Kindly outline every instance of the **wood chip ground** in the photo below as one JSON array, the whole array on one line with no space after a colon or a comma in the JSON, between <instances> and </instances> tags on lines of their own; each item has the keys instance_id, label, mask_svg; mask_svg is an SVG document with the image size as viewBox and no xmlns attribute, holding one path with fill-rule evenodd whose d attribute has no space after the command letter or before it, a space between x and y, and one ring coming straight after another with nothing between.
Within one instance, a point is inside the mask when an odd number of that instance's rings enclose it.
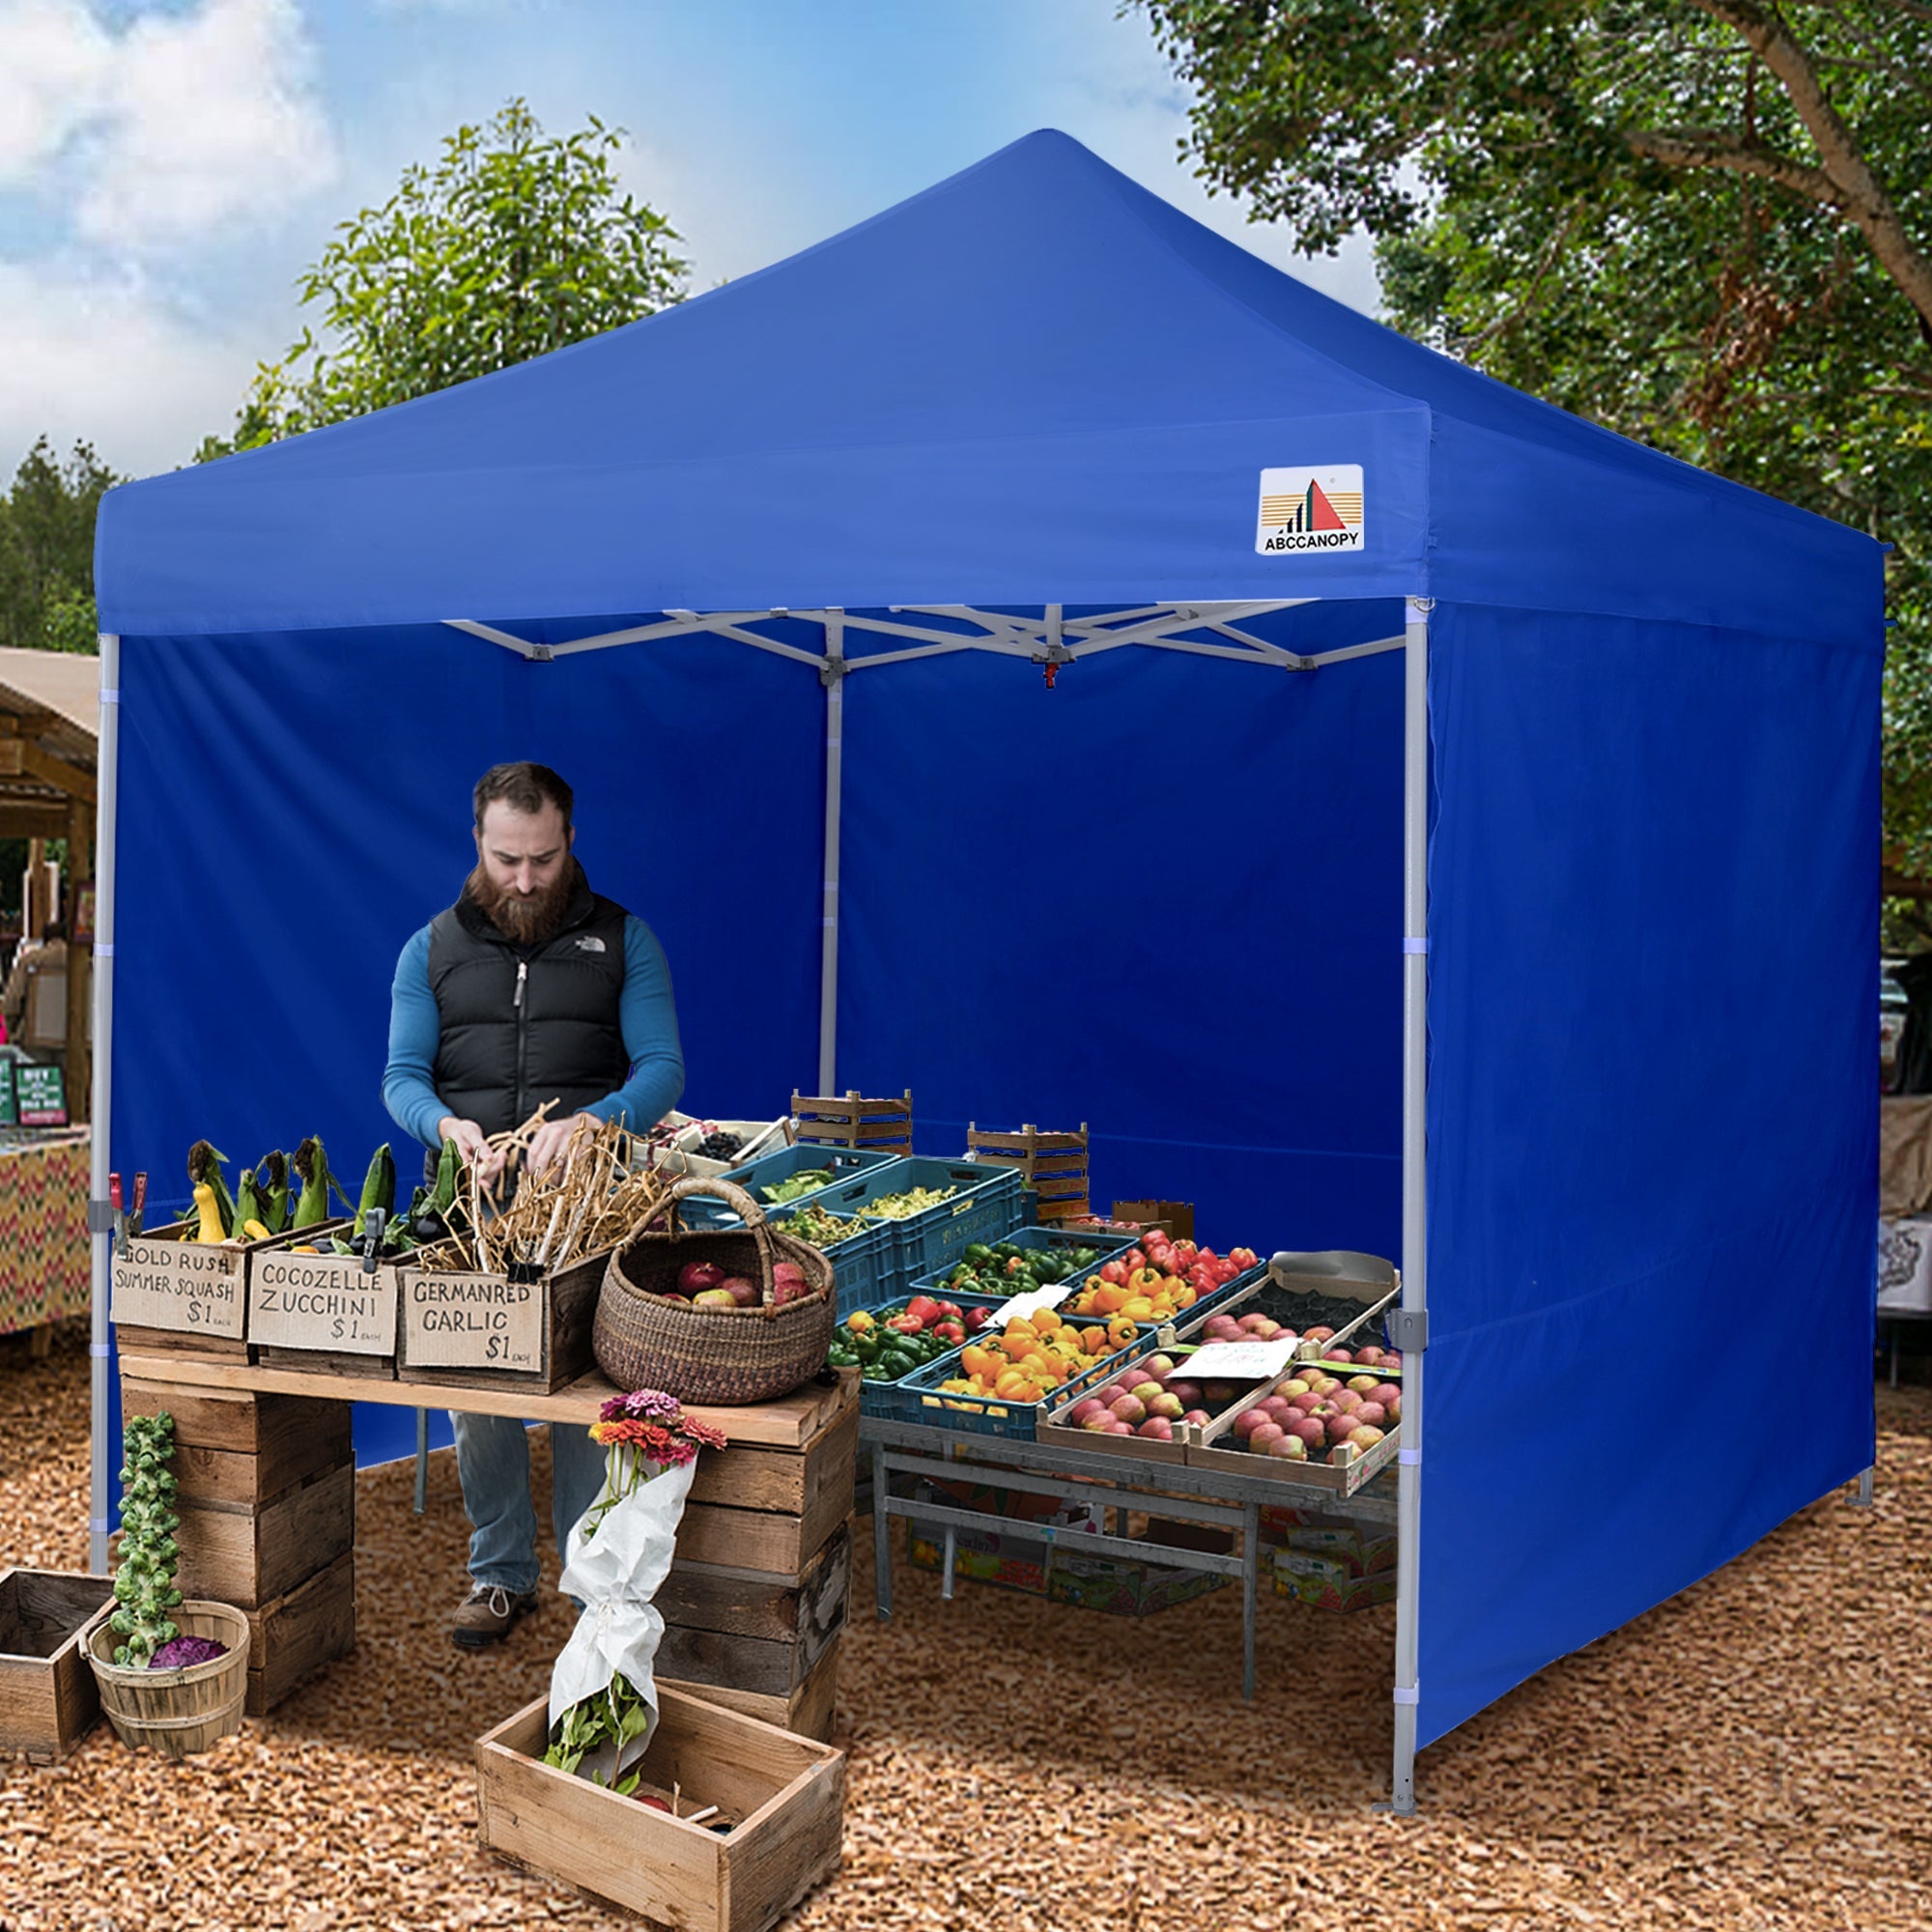
<instances>
[{"instance_id":1,"label":"wood chip ground","mask_svg":"<svg viewBox=\"0 0 1932 1932\"><path fill-rule=\"evenodd\" d=\"M1882 1391L1876 1508L1827 1497L1711 1578L1524 1685L1421 1757L1415 1820L1376 1814L1389 1774L1392 1606L1341 1616L1264 1598L1258 1704L1239 1698L1239 1593L1226 1589L1144 1622L1078 1611L974 1585L942 1604L936 1578L895 1562L895 1618L871 1618L870 1537L862 1537L839 1680L839 1736L851 1761L843 1872L786 1921L800 1932L1001 1927L1003 1932L1351 1932L1355 1927L1825 1932L1932 1927L1932 1391ZM467 1656L446 1640L467 1538L450 1455L433 1458L427 1515L415 1517L407 1461L358 1478L358 1649L266 1719L179 1766L123 1747L104 1724L58 1770L0 1758L0 1927L6 1932L282 1932L632 1923L618 1913L491 1861L476 1845L471 1741L544 1687L571 1612L554 1593L502 1652ZM87 1474L86 1335L66 1329L46 1361L0 1341L0 1563L84 1568Z\"/></svg>"}]
</instances>

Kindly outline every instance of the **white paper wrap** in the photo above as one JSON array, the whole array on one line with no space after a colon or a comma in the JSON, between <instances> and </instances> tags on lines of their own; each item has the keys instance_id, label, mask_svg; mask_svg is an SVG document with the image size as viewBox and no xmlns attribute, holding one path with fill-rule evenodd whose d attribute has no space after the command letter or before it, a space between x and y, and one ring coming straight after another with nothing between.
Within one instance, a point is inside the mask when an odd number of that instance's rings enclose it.
<instances>
[{"instance_id":1,"label":"white paper wrap","mask_svg":"<svg viewBox=\"0 0 1932 1932\"><path fill-rule=\"evenodd\" d=\"M653 1667L665 1622L651 1601L668 1576L674 1555L675 1534L694 1479L695 1463L665 1469L616 1503L604 1515L593 1537L584 1537L585 1517L570 1532L560 1588L585 1605L577 1626L553 1668L548 1719L552 1732L569 1708L607 1690L615 1674L623 1674L653 1711L651 1725L617 1755L611 1746L585 1757L579 1771L582 1776L596 1767L608 1784L643 1754L655 1731L657 1704Z\"/></svg>"}]
</instances>

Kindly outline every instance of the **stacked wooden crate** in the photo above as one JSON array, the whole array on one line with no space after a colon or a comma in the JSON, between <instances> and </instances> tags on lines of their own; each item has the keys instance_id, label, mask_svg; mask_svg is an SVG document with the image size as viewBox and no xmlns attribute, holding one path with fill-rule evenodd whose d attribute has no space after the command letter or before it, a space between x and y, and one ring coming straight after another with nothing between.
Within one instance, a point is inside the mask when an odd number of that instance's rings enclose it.
<instances>
[{"instance_id":1,"label":"stacked wooden crate","mask_svg":"<svg viewBox=\"0 0 1932 1932\"><path fill-rule=\"evenodd\" d=\"M793 1093L791 1105L797 1142L848 1147L910 1155L912 1151L913 1121L911 1091L907 1090L900 1099L864 1097L854 1089L842 1096L808 1096Z\"/></svg>"},{"instance_id":2,"label":"stacked wooden crate","mask_svg":"<svg viewBox=\"0 0 1932 1932\"><path fill-rule=\"evenodd\" d=\"M1086 1216L1090 1213L1089 1129L1084 1122L1078 1132L1043 1131L1028 1122L1017 1133L979 1129L976 1122L968 1122L967 1158L975 1162L1011 1167L1021 1172L1025 1191L1037 1197L1036 1216L1042 1224Z\"/></svg>"},{"instance_id":3,"label":"stacked wooden crate","mask_svg":"<svg viewBox=\"0 0 1932 1932\"><path fill-rule=\"evenodd\" d=\"M850 1529L859 1419L856 1379L846 1377L837 1389L813 1385L783 1402L743 1415L758 1414L762 1440L736 1439L724 1451L703 1451L677 1537L675 1565L656 1600L667 1625L656 1666L661 1681L798 1734L824 1741L832 1731L839 1636L846 1619L851 1559ZM731 1411L706 1412L729 1433ZM789 1416L793 1426L773 1428L770 1423Z\"/></svg>"},{"instance_id":4,"label":"stacked wooden crate","mask_svg":"<svg viewBox=\"0 0 1932 1932\"><path fill-rule=\"evenodd\" d=\"M186 1597L219 1601L244 1612L251 1628L246 1714L262 1717L327 1662L355 1646L354 1459L349 1404L301 1396L157 1384L128 1377L123 1381L124 1415L149 1415L166 1409L175 1420L180 1557L177 1583Z\"/></svg>"}]
</instances>

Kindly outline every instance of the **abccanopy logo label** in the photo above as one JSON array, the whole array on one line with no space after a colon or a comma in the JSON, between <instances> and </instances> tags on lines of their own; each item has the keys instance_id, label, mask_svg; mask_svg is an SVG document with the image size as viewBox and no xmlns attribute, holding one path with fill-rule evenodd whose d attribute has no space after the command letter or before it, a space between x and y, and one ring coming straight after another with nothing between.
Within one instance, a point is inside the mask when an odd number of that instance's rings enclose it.
<instances>
[{"instance_id":1,"label":"abccanopy logo label","mask_svg":"<svg viewBox=\"0 0 1932 1932\"><path fill-rule=\"evenodd\" d=\"M1364 499L1362 468L1358 465L1271 468L1262 470L1256 550L1264 554L1362 551L1364 547Z\"/></svg>"}]
</instances>

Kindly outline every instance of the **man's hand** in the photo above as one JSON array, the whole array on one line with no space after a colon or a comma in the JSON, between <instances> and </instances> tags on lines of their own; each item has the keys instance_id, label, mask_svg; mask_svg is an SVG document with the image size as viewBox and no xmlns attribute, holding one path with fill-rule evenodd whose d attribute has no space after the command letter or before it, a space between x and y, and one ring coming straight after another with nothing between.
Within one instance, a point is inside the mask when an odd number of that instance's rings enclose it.
<instances>
[{"instance_id":1,"label":"man's hand","mask_svg":"<svg viewBox=\"0 0 1932 1932\"><path fill-rule=\"evenodd\" d=\"M491 1148L487 1137L477 1122L447 1115L439 1122L439 1139L454 1142L463 1160L476 1170L479 1179L484 1184L494 1186L501 1173L505 1157L502 1150Z\"/></svg>"},{"instance_id":2,"label":"man's hand","mask_svg":"<svg viewBox=\"0 0 1932 1932\"><path fill-rule=\"evenodd\" d=\"M547 1122L538 1128L525 1156L525 1168L533 1177L540 1176L561 1155L580 1121L588 1120L594 1128L603 1124L595 1115L580 1114Z\"/></svg>"}]
</instances>

